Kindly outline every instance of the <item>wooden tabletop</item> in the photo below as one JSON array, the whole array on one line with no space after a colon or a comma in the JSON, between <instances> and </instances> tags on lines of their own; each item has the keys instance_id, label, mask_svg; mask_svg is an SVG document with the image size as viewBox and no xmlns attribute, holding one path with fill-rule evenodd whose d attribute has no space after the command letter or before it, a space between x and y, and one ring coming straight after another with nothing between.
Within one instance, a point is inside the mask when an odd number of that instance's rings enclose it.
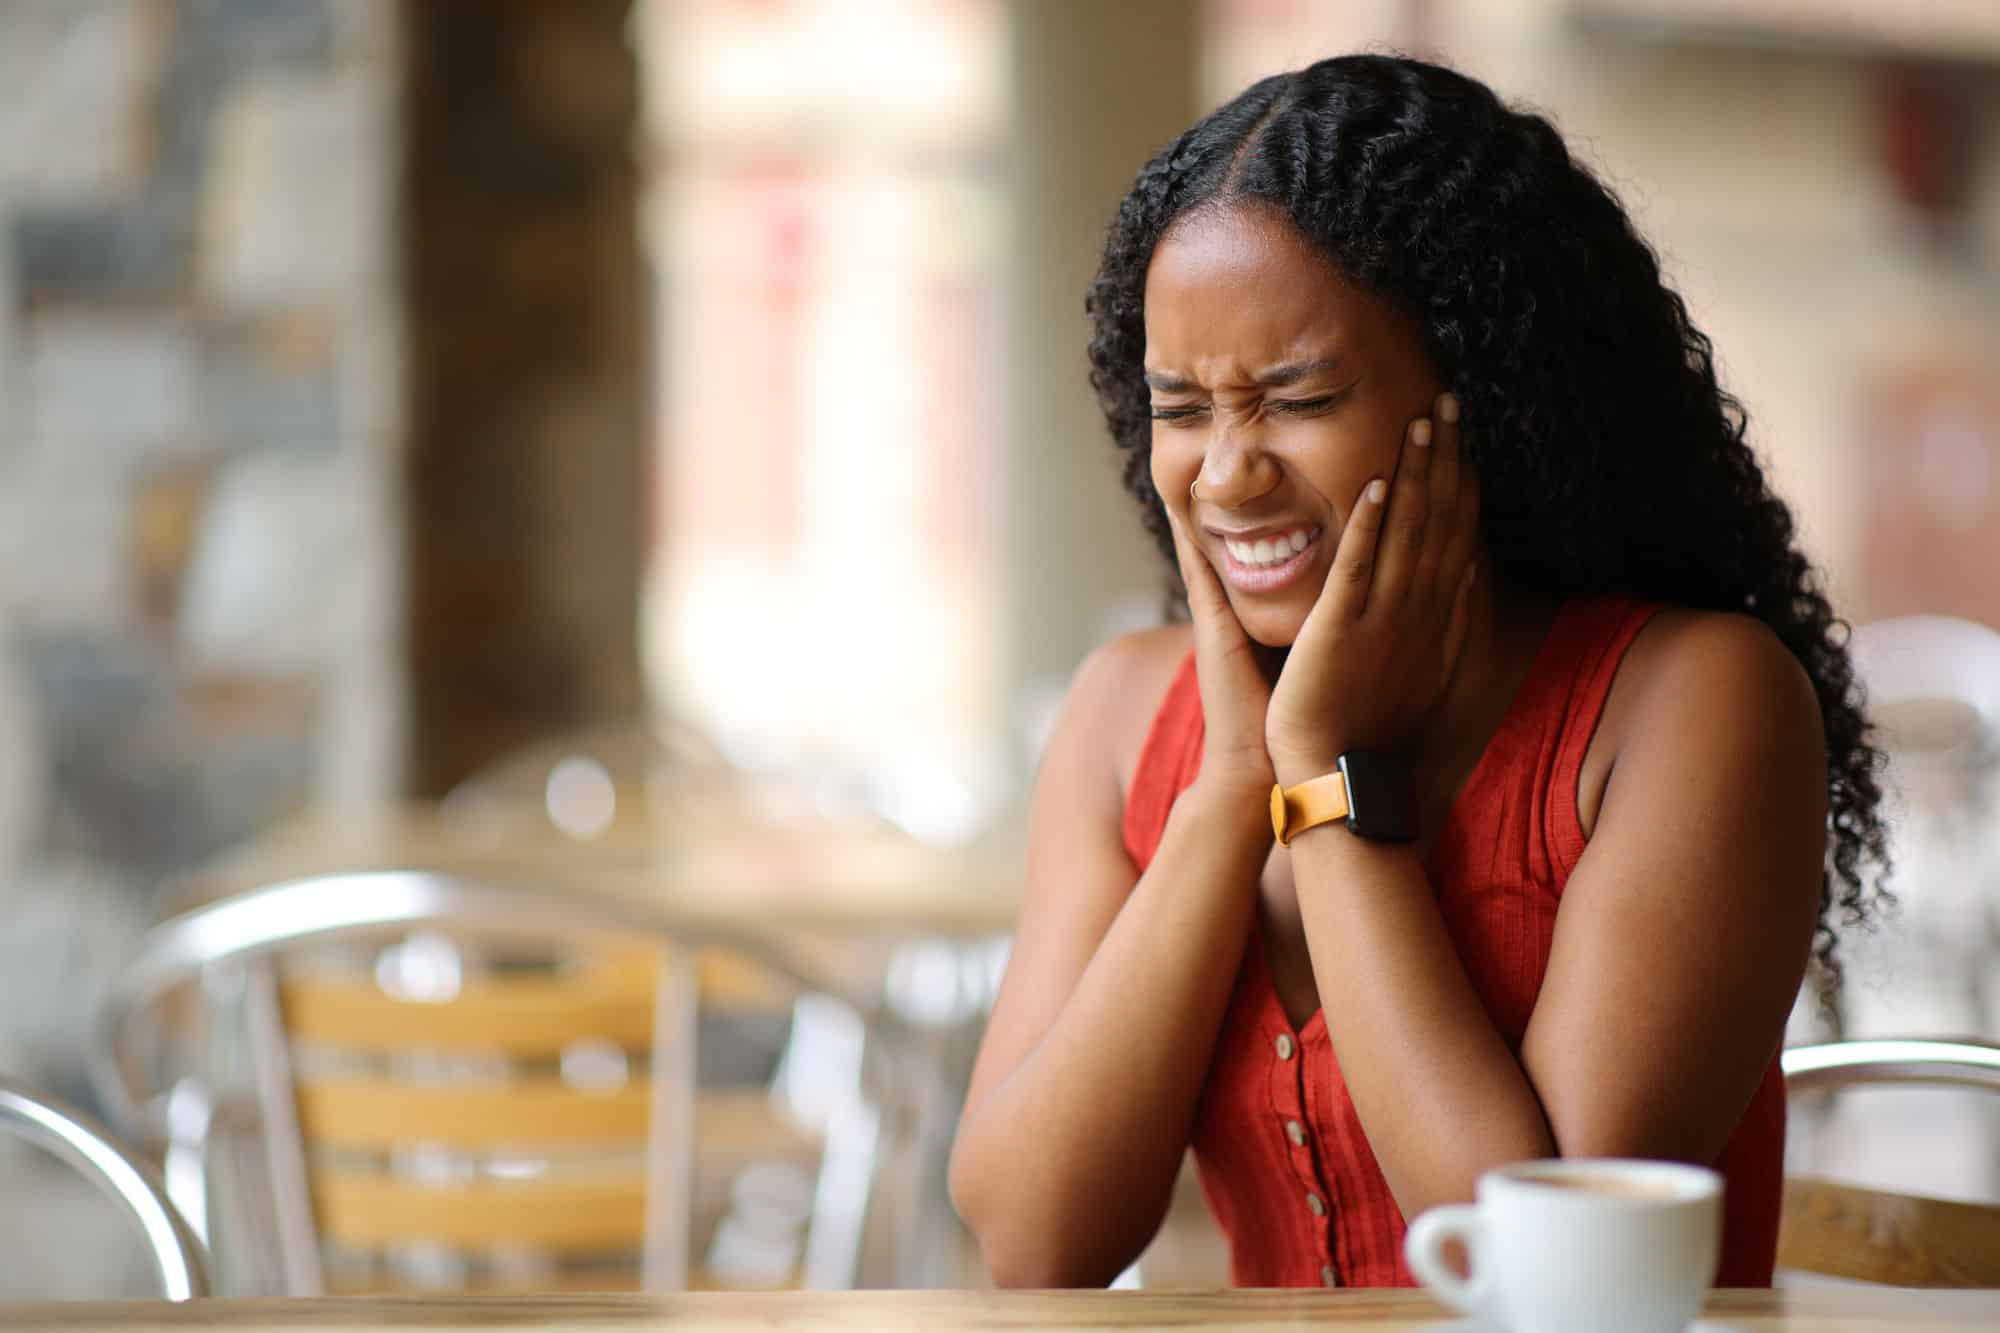
<instances>
[{"instance_id":1,"label":"wooden tabletop","mask_svg":"<svg viewBox=\"0 0 2000 1333\"><path fill-rule=\"evenodd\" d=\"M854 1333L894 1330L1115 1330L1119 1333L1181 1333L1193 1329L1248 1333L1354 1327L1381 1333L1453 1327L1448 1313L1418 1293L1377 1291L1007 1292L912 1291L825 1293L714 1293L653 1297L584 1297L236 1302L73 1304L0 1308L0 1328L103 1330L205 1327L239 1330L494 1329L670 1329L700 1333ZM1694 1333L1969 1333L2000 1328L2000 1290L1943 1293L1868 1287L1716 1292Z\"/></svg>"},{"instance_id":2,"label":"wooden tabletop","mask_svg":"<svg viewBox=\"0 0 2000 1333\"><path fill-rule=\"evenodd\" d=\"M553 829L538 809L484 809L471 818L433 806L405 805L337 815L325 812L299 817L227 853L171 886L168 906L180 909L296 878L346 871L431 870L541 884L558 891L608 898L657 912L665 924L760 929L779 921L790 927L973 935L1012 929L1025 875L1018 840L1003 833L976 847L929 847L892 829L810 818L711 810L671 823L624 823L591 838L572 838Z\"/></svg>"}]
</instances>

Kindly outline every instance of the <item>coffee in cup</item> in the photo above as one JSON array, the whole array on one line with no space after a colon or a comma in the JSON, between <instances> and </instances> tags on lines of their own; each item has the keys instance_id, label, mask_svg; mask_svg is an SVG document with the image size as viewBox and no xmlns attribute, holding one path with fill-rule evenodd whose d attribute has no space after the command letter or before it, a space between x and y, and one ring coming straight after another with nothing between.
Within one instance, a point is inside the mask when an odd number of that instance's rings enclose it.
<instances>
[{"instance_id":1,"label":"coffee in cup","mask_svg":"<svg viewBox=\"0 0 2000 1333\"><path fill-rule=\"evenodd\" d=\"M1626 1198L1674 1199L1680 1196L1673 1187L1653 1182L1626 1178L1620 1175L1601 1173L1570 1178L1541 1178L1534 1182L1542 1188L1576 1191Z\"/></svg>"},{"instance_id":2,"label":"coffee in cup","mask_svg":"<svg viewBox=\"0 0 2000 1333\"><path fill-rule=\"evenodd\" d=\"M1697 1318L1719 1260L1722 1179L1706 1168L1663 1162L1612 1159L1566 1159L1517 1163L1480 1176L1477 1204L1433 1207L1413 1221L1405 1240L1406 1261L1419 1280L1444 1303L1515 1333L1594 1333L1608 1328L1640 1333L1681 1333ZM1444 1246L1453 1239L1465 1244L1470 1273L1461 1279L1443 1260Z\"/></svg>"}]
</instances>

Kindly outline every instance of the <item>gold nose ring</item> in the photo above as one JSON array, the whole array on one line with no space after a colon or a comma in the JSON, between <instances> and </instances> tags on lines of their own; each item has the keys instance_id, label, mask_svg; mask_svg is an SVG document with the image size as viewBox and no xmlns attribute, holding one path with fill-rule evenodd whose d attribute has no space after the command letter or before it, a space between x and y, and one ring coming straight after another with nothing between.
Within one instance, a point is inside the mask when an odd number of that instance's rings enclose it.
<instances>
[{"instance_id":1,"label":"gold nose ring","mask_svg":"<svg viewBox=\"0 0 2000 1333\"><path fill-rule=\"evenodd\" d=\"M1196 488L1198 484L1198 477L1190 482L1189 495L1191 503L1200 501Z\"/></svg>"}]
</instances>

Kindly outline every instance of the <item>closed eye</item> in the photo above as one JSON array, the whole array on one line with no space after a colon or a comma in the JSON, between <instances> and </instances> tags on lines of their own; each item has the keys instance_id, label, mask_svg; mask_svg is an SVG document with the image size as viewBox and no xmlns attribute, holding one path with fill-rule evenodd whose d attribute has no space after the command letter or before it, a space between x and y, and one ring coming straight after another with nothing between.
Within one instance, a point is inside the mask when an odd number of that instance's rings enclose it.
<instances>
[{"instance_id":1,"label":"closed eye","mask_svg":"<svg viewBox=\"0 0 2000 1333\"><path fill-rule=\"evenodd\" d=\"M1330 408L1343 397L1345 393L1335 393L1307 399L1275 399L1267 401L1267 406L1270 410L1298 416L1308 416L1315 415Z\"/></svg>"},{"instance_id":2,"label":"closed eye","mask_svg":"<svg viewBox=\"0 0 2000 1333\"><path fill-rule=\"evenodd\" d=\"M1155 407L1151 409L1151 416L1153 420L1166 423L1185 422L1203 414L1209 409L1204 405L1177 407Z\"/></svg>"}]
</instances>

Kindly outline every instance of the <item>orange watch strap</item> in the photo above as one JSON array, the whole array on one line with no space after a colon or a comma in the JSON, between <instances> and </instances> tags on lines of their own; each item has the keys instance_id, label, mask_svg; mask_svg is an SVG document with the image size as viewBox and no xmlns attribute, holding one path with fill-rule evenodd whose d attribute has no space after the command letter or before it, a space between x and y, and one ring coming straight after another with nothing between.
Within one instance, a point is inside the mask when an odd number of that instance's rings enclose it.
<instances>
[{"instance_id":1,"label":"orange watch strap","mask_svg":"<svg viewBox=\"0 0 2000 1333\"><path fill-rule=\"evenodd\" d=\"M1347 817L1350 808L1344 775L1337 771L1286 788L1275 784L1272 793L1273 830L1280 845L1288 845L1291 839L1304 830Z\"/></svg>"}]
</instances>

